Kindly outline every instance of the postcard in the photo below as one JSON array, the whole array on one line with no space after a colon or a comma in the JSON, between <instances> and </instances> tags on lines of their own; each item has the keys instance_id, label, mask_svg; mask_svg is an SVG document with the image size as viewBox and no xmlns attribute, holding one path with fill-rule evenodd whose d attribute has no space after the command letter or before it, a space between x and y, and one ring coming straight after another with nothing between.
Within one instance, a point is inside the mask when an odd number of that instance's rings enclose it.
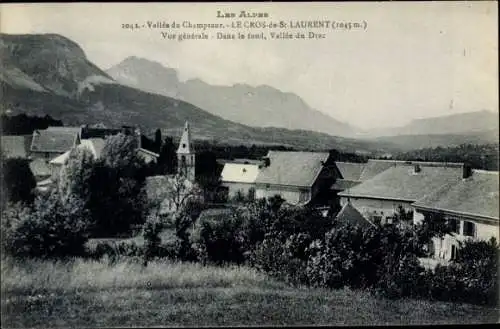
<instances>
[{"instance_id":1,"label":"postcard","mask_svg":"<svg viewBox=\"0 0 500 329\"><path fill-rule=\"evenodd\" d=\"M498 323L499 188L498 5L496 1L411 2L73 3L9 3L0 5L1 210L2 214L2 327L254 326L301 325L393 325Z\"/></svg>"}]
</instances>

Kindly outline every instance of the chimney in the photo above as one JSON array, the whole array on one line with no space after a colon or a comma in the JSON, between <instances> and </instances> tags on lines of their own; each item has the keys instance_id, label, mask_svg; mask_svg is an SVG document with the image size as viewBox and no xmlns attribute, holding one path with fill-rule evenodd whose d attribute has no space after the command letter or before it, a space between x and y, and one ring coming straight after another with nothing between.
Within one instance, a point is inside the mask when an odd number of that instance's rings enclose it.
<instances>
[{"instance_id":1,"label":"chimney","mask_svg":"<svg viewBox=\"0 0 500 329\"><path fill-rule=\"evenodd\" d=\"M470 165L468 164L464 164L463 167L463 173L462 177L463 179L467 179L467 178L471 177L472 173L472 169Z\"/></svg>"},{"instance_id":2,"label":"chimney","mask_svg":"<svg viewBox=\"0 0 500 329\"><path fill-rule=\"evenodd\" d=\"M263 157L262 160L261 167L268 167L270 165L270 161L269 157Z\"/></svg>"},{"instance_id":3,"label":"chimney","mask_svg":"<svg viewBox=\"0 0 500 329\"><path fill-rule=\"evenodd\" d=\"M419 164L414 164L414 173L418 173L421 172L421 168Z\"/></svg>"}]
</instances>

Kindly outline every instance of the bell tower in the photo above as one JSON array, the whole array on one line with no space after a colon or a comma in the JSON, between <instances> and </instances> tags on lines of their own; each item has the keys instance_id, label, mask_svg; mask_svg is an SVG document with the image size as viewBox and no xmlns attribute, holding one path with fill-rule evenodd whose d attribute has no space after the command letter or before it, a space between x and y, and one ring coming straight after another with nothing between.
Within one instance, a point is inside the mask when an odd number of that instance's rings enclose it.
<instances>
[{"instance_id":1,"label":"bell tower","mask_svg":"<svg viewBox=\"0 0 500 329\"><path fill-rule=\"evenodd\" d=\"M177 152L178 164L178 173L184 175L189 181L194 182L195 178L195 154L193 146L191 144L191 136L190 132L189 123L186 121L183 131L182 135Z\"/></svg>"}]
</instances>

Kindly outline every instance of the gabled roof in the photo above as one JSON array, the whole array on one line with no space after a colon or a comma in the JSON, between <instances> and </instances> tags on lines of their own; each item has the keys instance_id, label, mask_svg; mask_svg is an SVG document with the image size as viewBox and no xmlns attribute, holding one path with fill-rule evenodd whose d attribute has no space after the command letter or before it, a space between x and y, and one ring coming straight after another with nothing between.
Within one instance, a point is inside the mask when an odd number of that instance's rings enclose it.
<instances>
[{"instance_id":1,"label":"gabled roof","mask_svg":"<svg viewBox=\"0 0 500 329\"><path fill-rule=\"evenodd\" d=\"M342 179L352 181L360 181L361 179L361 175L367 165L367 163L360 163L340 162L335 162L342 176Z\"/></svg>"},{"instance_id":2,"label":"gabled roof","mask_svg":"<svg viewBox=\"0 0 500 329\"><path fill-rule=\"evenodd\" d=\"M336 216L335 221L346 223L364 228L374 227L375 225L363 216L356 208L352 206L350 202L347 202L342 208Z\"/></svg>"},{"instance_id":3,"label":"gabled roof","mask_svg":"<svg viewBox=\"0 0 500 329\"><path fill-rule=\"evenodd\" d=\"M333 185L331 187L332 190L337 191L343 191L347 189L351 188L361 183L361 181L357 181L341 179L337 179Z\"/></svg>"},{"instance_id":4,"label":"gabled roof","mask_svg":"<svg viewBox=\"0 0 500 329\"><path fill-rule=\"evenodd\" d=\"M256 179L259 172L259 166L255 164L226 163L223 169L221 174L221 178L222 182L250 183L254 183Z\"/></svg>"},{"instance_id":5,"label":"gabled roof","mask_svg":"<svg viewBox=\"0 0 500 329\"><path fill-rule=\"evenodd\" d=\"M194 152L193 146L191 144L191 136L190 131L189 124L190 123L186 122L184 128L182 136L180 140L179 146L177 152L177 153L182 154L189 154Z\"/></svg>"},{"instance_id":6,"label":"gabled roof","mask_svg":"<svg viewBox=\"0 0 500 329\"><path fill-rule=\"evenodd\" d=\"M421 171L415 174L413 165L399 165L388 169L368 180L343 192L339 193L340 196L351 197L359 197L381 199L410 201L413 202L420 199L446 184L455 182L462 178L462 169L459 167L420 166Z\"/></svg>"},{"instance_id":7,"label":"gabled roof","mask_svg":"<svg viewBox=\"0 0 500 329\"><path fill-rule=\"evenodd\" d=\"M32 135L6 135L0 137L1 147L1 151L5 157L10 158L26 158L28 157L31 141Z\"/></svg>"},{"instance_id":8,"label":"gabled roof","mask_svg":"<svg viewBox=\"0 0 500 329\"><path fill-rule=\"evenodd\" d=\"M81 127L77 127L59 126L50 126L45 130L50 131L61 132L74 133L78 134L80 137L83 129Z\"/></svg>"},{"instance_id":9,"label":"gabled roof","mask_svg":"<svg viewBox=\"0 0 500 329\"><path fill-rule=\"evenodd\" d=\"M499 173L491 171L473 170L472 175L468 178L459 180L446 185L432 193L417 201L413 205L417 208L422 208L459 214L499 219Z\"/></svg>"},{"instance_id":10,"label":"gabled roof","mask_svg":"<svg viewBox=\"0 0 500 329\"><path fill-rule=\"evenodd\" d=\"M34 152L46 152L63 153L69 150L74 146L76 141L80 134L76 129L71 129L71 127L63 127L67 129L63 129L61 127L51 127L52 129L40 130L36 130L33 132L33 136L30 150ZM60 128L62 129L54 129L55 128Z\"/></svg>"},{"instance_id":11,"label":"gabled roof","mask_svg":"<svg viewBox=\"0 0 500 329\"><path fill-rule=\"evenodd\" d=\"M261 168L259 173L256 179L256 183L263 184L272 184L305 187L311 187L315 181L323 167L323 163L327 162L330 153L324 152L298 152L276 151L269 151L267 155L270 161L269 166Z\"/></svg>"}]
</instances>

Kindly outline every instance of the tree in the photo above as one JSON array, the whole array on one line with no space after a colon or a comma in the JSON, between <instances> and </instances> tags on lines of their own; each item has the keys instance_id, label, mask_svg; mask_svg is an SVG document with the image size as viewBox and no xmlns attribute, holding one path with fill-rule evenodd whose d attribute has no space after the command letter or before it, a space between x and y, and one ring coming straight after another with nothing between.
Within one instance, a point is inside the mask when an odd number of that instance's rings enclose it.
<instances>
[{"instance_id":1,"label":"tree","mask_svg":"<svg viewBox=\"0 0 500 329\"><path fill-rule=\"evenodd\" d=\"M84 251L84 246L88 238L88 226L90 222L89 214L80 200L72 196L62 198L56 189L49 193L40 195L35 199L32 209L15 207L4 213L2 217L2 238L6 238L2 242L5 250L14 256L23 257L29 256L33 257L60 257L76 255L82 255Z\"/></svg>"},{"instance_id":2,"label":"tree","mask_svg":"<svg viewBox=\"0 0 500 329\"><path fill-rule=\"evenodd\" d=\"M177 160L176 147L171 136L167 136L164 141L163 145L161 147L159 155L158 164L159 169L158 174L174 174L177 169Z\"/></svg>"},{"instance_id":3,"label":"tree","mask_svg":"<svg viewBox=\"0 0 500 329\"><path fill-rule=\"evenodd\" d=\"M160 128L155 131L155 141L154 146L155 144L155 150L156 152L160 152L162 145L162 136Z\"/></svg>"},{"instance_id":4,"label":"tree","mask_svg":"<svg viewBox=\"0 0 500 329\"><path fill-rule=\"evenodd\" d=\"M90 183L92 175L94 171L94 164L95 162L93 154L86 148L75 148L70 153L67 161L61 169L58 179L58 186L61 196L66 198L71 195L79 197L85 204L89 202L91 194L91 187Z\"/></svg>"},{"instance_id":5,"label":"tree","mask_svg":"<svg viewBox=\"0 0 500 329\"><path fill-rule=\"evenodd\" d=\"M36 181L29 166L28 160L18 158L6 159L0 154L2 164L1 169L1 176L2 204L6 201L15 202L31 203L34 198L33 190L36 186ZM5 195L6 200L2 199Z\"/></svg>"}]
</instances>

